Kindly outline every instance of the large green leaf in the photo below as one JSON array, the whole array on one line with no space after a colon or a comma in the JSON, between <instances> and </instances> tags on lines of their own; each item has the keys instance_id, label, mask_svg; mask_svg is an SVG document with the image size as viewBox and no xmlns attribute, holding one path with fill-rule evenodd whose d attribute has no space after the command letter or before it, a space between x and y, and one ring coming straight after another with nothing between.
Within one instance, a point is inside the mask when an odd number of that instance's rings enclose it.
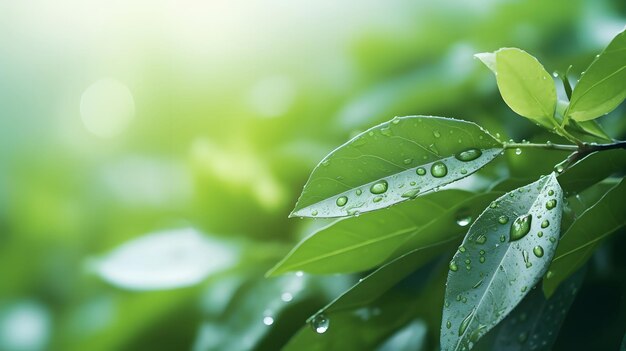
<instances>
[{"instance_id":1,"label":"large green leaf","mask_svg":"<svg viewBox=\"0 0 626 351\"><path fill-rule=\"evenodd\" d=\"M458 204L469 198L473 194L458 190L450 190L436 193L391 208L387 211L367 213L359 217L346 218L335 222L312 234L300 243L280 262L267 275L275 275L291 271L305 271L311 273L346 273L366 270L384 262L396 249L412 236L418 236L422 239L419 247L435 246L450 241L464 232L464 228L455 225L455 217Z\"/></svg>"},{"instance_id":2,"label":"large green leaf","mask_svg":"<svg viewBox=\"0 0 626 351\"><path fill-rule=\"evenodd\" d=\"M585 275L585 269L582 269L563 283L552 297L546 299L538 286L534 287L531 291L503 321L476 344L475 350L482 351L550 351L559 334L560 327L568 311L576 296Z\"/></svg>"},{"instance_id":3,"label":"large green leaf","mask_svg":"<svg viewBox=\"0 0 626 351\"><path fill-rule=\"evenodd\" d=\"M596 58L582 75L578 83L573 91L568 113L574 120L581 121L590 120L606 114L610 112L618 106L626 97L626 31L621 31L611 42L601 54L596 57Z\"/></svg>"},{"instance_id":4,"label":"large green leaf","mask_svg":"<svg viewBox=\"0 0 626 351\"><path fill-rule=\"evenodd\" d=\"M482 53L475 56L494 72L502 98L514 112L550 129L557 125L554 117L557 101L556 89L552 78L535 57L517 48L502 48L493 53Z\"/></svg>"},{"instance_id":5,"label":"large green leaf","mask_svg":"<svg viewBox=\"0 0 626 351\"><path fill-rule=\"evenodd\" d=\"M443 311L441 338L442 350L452 351L470 349L476 341L506 316L541 278L546 271L555 251L560 229L562 202L562 191L553 173L531 184L508 193L499 198L482 213L471 227L462 244L450 263L450 268L445 296L446 306Z\"/></svg>"},{"instance_id":6,"label":"large green leaf","mask_svg":"<svg viewBox=\"0 0 626 351\"><path fill-rule=\"evenodd\" d=\"M502 147L501 143L480 127L471 122L439 117L412 116L397 118L374 127L360 134L328 155L313 171L291 215L305 217L338 217L358 214L386 207L417 196L462 178L476 171L500 154Z\"/></svg>"},{"instance_id":7,"label":"large green leaf","mask_svg":"<svg viewBox=\"0 0 626 351\"><path fill-rule=\"evenodd\" d=\"M622 180L619 184L612 189L601 199L578 218L561 238L558 249L550 266L544 282L543 288L546 295L550 296L562 281L579 268L590 258L596 248L605 238L626 225L626 211L624 211L623 203L626 198L626 180Z\"/></svg>"}]
</instances>

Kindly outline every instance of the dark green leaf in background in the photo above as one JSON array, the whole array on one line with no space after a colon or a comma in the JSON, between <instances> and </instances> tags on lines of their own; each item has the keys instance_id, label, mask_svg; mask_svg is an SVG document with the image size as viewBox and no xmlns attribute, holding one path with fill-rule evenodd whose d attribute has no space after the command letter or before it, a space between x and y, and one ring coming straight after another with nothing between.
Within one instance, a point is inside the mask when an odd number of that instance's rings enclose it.
<instances>
[{"instance_id":1,"label":"dark green leaf in background","mask_svg":"<svg viewBox=\"0 0 626 351\"><path fill-rule=\"evenodd\" d=\"M560 228L563 195L554 173L526 186L512 191L499 198L488 207L472 225L462 244L451 261L446 290L441 333L441 350L452 351L468 349L508 314L540 279L545 272L556 249Z\"/></svg>"},{"instance_id":2,"label":"dark green leaf in background","mask_svg":"<svg viewBox=\"0 0 626 351\"><path fill-rule=\"evenodd\" d=\"M418 196L432 190L472 174L499 155L502 150L501 143L475 123L440 117L412 116L394 119L363 132L328 155L313 171L291 215L305 217L338 217L358 214L386 207Z\"/></svg>"}]
</instances>

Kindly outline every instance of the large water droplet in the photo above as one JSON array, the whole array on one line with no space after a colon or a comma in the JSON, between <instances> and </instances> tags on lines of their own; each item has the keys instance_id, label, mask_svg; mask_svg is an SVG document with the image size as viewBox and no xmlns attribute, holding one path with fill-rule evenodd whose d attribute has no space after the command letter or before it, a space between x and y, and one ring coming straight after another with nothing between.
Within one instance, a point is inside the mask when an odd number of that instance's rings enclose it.
<instances>
[{"instance_id":1,"label":"large water droplet","mask_svg":"<svg viewBox=\"0 0 626 351\"><path fill-rule=\"evenodd\" d=\"M453 261L451 261L449 265L450 270L454 272L455 272L459 269L458 268L457 264Z\"/></svg>"},{"instance_id":2,"label":"large water droplet","mask_svg":"<svg viewBox=\"0 0 626 351\"><path fill-rule=\"evenodd\" d=\"M342 196L338 198L337 197L336 204L337 206L342 207L346 205L348 201L348 198L346 196Z\"/></svg>"},{"instance_id":3,"label":"large water droplet","mask_svg":"<svg viewBox=\"0 0 626 351\"><path fill-rule=\"evenodd\" d=\"M472 217L469 215L459 215L456 220L456 222L459 226L464 227L470 224L472 220Z\"/></svg>"},{"instance_id":4,"label":"large water droplet","mask_svg":"<svg viewBox=\"0 0 626 351\"><path fill-rule=\"evenodd\" d=\"M455 155L456 158L461 161L466 162L471 161L476 159L482 155L482 153L479 149L473 148L461 152Z\"/></svg>"},{"instance_id":5,"label":"large water droplet","mask_svg":"<svg viewBox=\"0 0 626 351\"><path fill-rule=\"evenodd\" d=\"M532 217L531 213L526 215L522 215L515 219L511 226L510 230L509 241L515 241L521 239L529 233L531 227Z\"/></svg>"},{"instance_id":6,"label":"large water droplet","mask_svg":"<svg viewBox=\"0 0 626 351\"><path fill-rule=\"evenodd\" d=\"M373 184L370 188L370 192L373 194L381 194L386 192L388 188L388 184L387 181L383 180Z\"/></svg>"},{"instance_id":7,"label":"large water droplet","mask_svg":"<svg viewBox=\"0 0 626 351\"><path fill-rule=\"evenodd\" d=\"M421 176L422 176L426 174L426 170L422 167L419 167L416 169L416 173Z\"/></svg>"},{"instance_id":8,"label":"large water droplet","mask_svg":"<svg viewBox=\"0 0 626 351\"><path fill-rule=\"evenodd\" d=\"M464 318L459 326L458 333L459 336L463 335L470 323L474 312L474 310L473 310Z\"/></svg>"},{"instance_id":9,"label":"large water droplet","mask_svg":"<svg viewBox=\"0 0 626 351\"><path fill-rule=\"evenodd\" d=\"M556 199L551 199L546 202L546 207L549 211L550 210L556 207L557 201Z\"/></svg>"},{"instance_id":10,"label":"large water droplet","mask_svg":"<svg viewBox=\"0 0 626 351\"><path fill-rule=\"evenodd\" d=\"M448 172L447 166L442 162L440 161L436 161L438 162L433 163L430 171L433 177L440 178L446 176Z\"/></svg>"},{"instance_id":11,"label":"large water droplet","mask_svg":"<svg viewBox=\"0 0 626 351\"><path fill-rule=\"evenodd\" d=\"M498 218L498 222L501 224L505 224L508 223L509 220L508 216L504 215L502 215Z\"/></svg>"},{"instance_id":12,"label":"large water droplet","mask_svg":"<svg viewBox=\"0 0 626 351\"><path fill-rule=\"evenodd\" d=\"M320 334L324 333L328 330L329 326L329 319L325 316L323 314L319 314L314 316L310 322L310 324L312 328L316 333Z\"/></svg>"},{"instance_id":13,"label":"large water droplet","mask_svg":"<svg viewBox=\"0 0 626 351\"><path fill-rule=\"evenodd\" d=\"M516 148L515 150L515 154L517 155L521 155L522 151L521 148Z\"/></svg>"},{"instance_id":14,"label":"large water droplet","mask_svg":"<svg viewBox=\"0 0 626 351\"><path fill-rule=\"evenodd\" d=\"M535 256L540 258L541 257L544 255L544 251L542 247L540 246L535 246L533 249L533 254L534 252Z\"/></svg>"},{"instance_id":15,"label":"large water droplet","mask_svg":"<svg viewBox=\"0 0 626 351\"><path fill-rule=\"evenodd\" d=\"M547 228L550 224L550 223L547 219L543 221L542 220L541 227L542 228Z\"/></svg>"}]
</instances>

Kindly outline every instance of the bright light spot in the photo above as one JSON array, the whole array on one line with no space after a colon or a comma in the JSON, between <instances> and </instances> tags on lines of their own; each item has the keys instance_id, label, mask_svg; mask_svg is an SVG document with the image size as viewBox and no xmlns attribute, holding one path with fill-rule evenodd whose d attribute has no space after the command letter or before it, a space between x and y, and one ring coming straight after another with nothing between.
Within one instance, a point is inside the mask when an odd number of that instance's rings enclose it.
<instances>
[{"instance_id":1,"label":"bright light spot","mask_svg":"<svg viewBox=\"0 0 626 351\"><path fill-rule=\"evenodd\" d=\"M85 90L81 97L80 106L80 112L82 120L87 130L96 135L103 138L108 138L116 136L120 134L127 128L134 116L135 110L134 99L129 89L123 84L113 79L107 78L95 82Z\"/></svg>"},{"instance_id":2,"label":"bright light spot","mask_svg":"<svg viewBox=\"0 0 626 351\"><path fill-rule=\"evenodd\" d=\"M238 260L238 252L234 246L203 235L191 227L158 232L135 239L120 246L95 264L95 271L103 279L114 285L131 290L146 290L169 289L193 285L199 283L212 273L225 269L233 265Z\"/></svg>"},{"instance_id":3,"label":"bright light spot","mask_svg":"<svg viewBox=\"0 0 626 351\"><path fill-rule=\"evenodd\" d=\"M285 302L289 302L293 300L293 295L290 293L283 293L281 296L281 300Z\"/></svg>"},{"instance_id":4,"label":"bright light spot","mask_svg":"<svg viewBox=\"0 0 626 351\"><path fill-rule=\"evenodd\" d=\"M289 78L282 76L272 76L258 81L251 89L249 93L248 100L249 104L253 110L261 117L269 118L278 117L286 113L293 103L295 96L295 89L293 83Z\"/></svg>"},{"instance_id":5,"label":"bright light spot","mask_svg":"<svg viewBox=\"0 0 626 351\"><path fill-rule=\"evenodd\" d=\"M298 277L302 277L304 273L302 271L298 271L294 274Z\"/></svg>"},{"instance_id":6,"label":"bright light spot","mask_svg":"<svg viewBox=\"0 0 626 351\"><path fill-rule=\"evenodd\" d=\"M0 312L0 350L13 351L20 351L41 350L45 349L49 339L51 323L49 313L41 305L30 302L23 302L18 304L12 305Z\"/></svg>"},{"instance_id":7,"label":"bright light spot","mask_svg":"<svg viewBox=\"0 0 626 351\"><path fill-rule=\"evenodd\" d=\"M263 323L268 326L273 324L274 323L274 319L273 318L269 316L265 316L263 319Z\"/></svg>"}]
</instances>

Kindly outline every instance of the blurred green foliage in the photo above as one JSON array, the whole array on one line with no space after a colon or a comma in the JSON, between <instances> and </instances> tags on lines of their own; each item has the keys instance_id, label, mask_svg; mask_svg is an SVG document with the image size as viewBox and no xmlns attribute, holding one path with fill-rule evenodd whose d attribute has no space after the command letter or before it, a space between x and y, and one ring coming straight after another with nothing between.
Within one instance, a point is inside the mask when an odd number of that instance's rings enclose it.
<instances>
[{"instance_id":1,"label":"blurred green foliage","mask_svg":"<svg viewBox=\"0 0 626 351\"><path fill-rule=\"evenodd\" d=\"M474 120L505 139L562 142L512 113L500 99L492 77L471 55L508 46L521 47L538 58L550 73L573 64L574 78L626 23L626 7L621 0L359 1L252 1L105 3L61 2L0 2L0 277L0 350L273 350L298 346L319 335L294 334L310 315L345 291L359 276L290 276L264 279L263 275L304 235L327 221L286 219L311 169L326 154L354 134L397 115L430 114ZM626 243L616 235L595 254L575 306L566 318L555 349L618 349L626 323L626 261L618 248ZM404 341L385 341L397 327L425 329L426 341L412 343L429 350L436 346L443 295L441 265L435 261L372 305L383 312L370 320L346 312L327 333L329 345L341 345L341 323L352 340L376 340L389 349ZM103 262L130 243L162 231L192 228L203 238L189 248L182 239L174 239L159 250L139 247L136 260L122 261L121 275L137 272L165 281L164 268L173 268L175 278L211 263L210 242L234 247L235 262L218 271L201 271L198 281L170 289L132 289L101 274ZM108 138L89 126L89 116L81 111L81 100L93 84L109 77L120 83L132 94L133 119L117 134ZM474 182L477 191L508 178L529 179L548 172L564 155L529 152L508 156L480 171L484 181ZM621 106L601 122L613 137L626 138L625 108ZM120 114L106 100L103 109Z\"/></svg>"}]
</instances>

